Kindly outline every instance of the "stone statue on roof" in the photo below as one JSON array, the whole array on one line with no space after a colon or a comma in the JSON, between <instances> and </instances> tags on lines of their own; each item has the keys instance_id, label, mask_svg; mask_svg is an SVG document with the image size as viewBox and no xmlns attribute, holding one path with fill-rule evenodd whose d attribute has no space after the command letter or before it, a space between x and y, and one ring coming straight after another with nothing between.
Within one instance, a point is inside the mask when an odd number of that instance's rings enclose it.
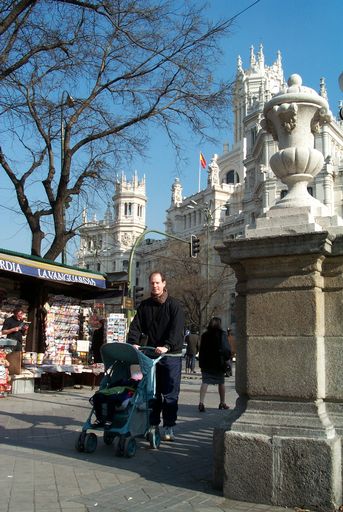
<instances>
[{"instance_id":1,"label":"stone statue on roof","mask_svg":"<svg viewBox=\"0 0 343 512\"><path fill-rule=\"evenodd\" d=\"M219 185L219 173L220 169L217 162L218 158L218 154L214 154L209 165L208 166L208 185L210 186Z\"/></svg>"}]
</instances>

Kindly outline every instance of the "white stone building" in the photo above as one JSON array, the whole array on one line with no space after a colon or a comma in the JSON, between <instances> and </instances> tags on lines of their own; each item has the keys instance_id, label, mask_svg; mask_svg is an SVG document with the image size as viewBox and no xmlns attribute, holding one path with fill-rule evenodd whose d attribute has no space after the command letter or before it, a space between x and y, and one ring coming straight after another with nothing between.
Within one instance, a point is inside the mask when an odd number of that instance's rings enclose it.
<instances>
[{"instance_id":1,"label":"white stone building","mask_svg":"<svg viewBox=\"0 0 343 512\"><path fill-rule=\"evenodd\" d=\"M270 156L277 151L277 143L260 127L265 103L286 86L283 71L280 51L271 67L265 64L262 45L256 55L251 47L249 66L244 70L242 60L238 56L236 80L233 93L234 137L232 148L225 144L221 156L214 155L208 167L208 183L205 189L186 198L182 198L182 185L177 178L172 187L172 202L167 212L166 231L188 239L191 234L204 234L205 246L208 231L210 277L221 262L214 248L224 240L247 236L249 227L254 227L256 218L268 211L287 191L285 185L276 178L269 165ZM322 170L309 187L310 193L325 204L334 213L343 217L343 121L334 120L330 125L325 125L315 137L315 147L323 153L326 162ZM232 309L234 302L234 280L228 283L227 293L217 298L223 305L222 317L225 325L230 325L235 321ZM154 252L153 246L145 248L145 257L142 263L143 276L146 265L151 269L151 262ZM327 99L324 79L320 80L319 94Z\"/></svg>"},{"instance_id":2,"label":"white stone building","mask_svg":"<svg viewBox=\"0 0 343 512\"><path fill-rule=\"evenodd\" d=\"M249 228L254 227L256 218L264 214L286 193L285 186L274 175L269 164L270 157L277 151L277 146L271 135L261 128L264 104L286 86L280 52L271 66L266 65L262 45L256 54L251 47L249 66L244 69L242 59L238 57L236 79L233 92L234 134L232 148L225 143L222 154L213 156L208 166L208 180L206 188L186 198L182 196L182 184L177 178L172 186L171 203L166 216L165 231L189 241L192 233L202 237L202 251L208 250L207 256L208 268L204 270L210 280L220 264L220 259L214 248L224 240L247 236ZM135 204L136 198L137 177L131 187L131 199L127 198L127 181L116 184L115 206L121 213L112 222L107 212L107 220L87 224L82 230L83 244L80 251L79 263L94 269L89 249L95 250L89 240L100 237L103 249L102 256L96 269L103 271L123 270L132 241L144 230L145 218L136 215L135 221L125 213L125 200ZM325 161L323 169L309 186L310 193L325 204L334 213L343 217L343 121L334 120L331 124L324 126L315 137L315 147L323 153ZM152 269L159 267L159 256L167 252L168 240L160 242L153 242L142 245L137 257L140 272L139 285L147 288L146 277ZM214 299L218 302L218 311L226 327L234 322L232 307L234 303L234 280L227 283L227 292ZM327 98L324 79L320 79L319 94ZM137 201L144 211L146 199L144 190ZM112 250L110 259L104 254ZM116 252L112 248L113 244L117 244Z\"/></svg>"},{"instance_id":3,"label":"white stone building","mask_svg":"<svg viewBox=\"0 0 343 512\"><path fill-rule=\"evenodd\" d=\"M130 251L135 240L146 229L146 184L145 177L139 180L136 172L130 181L123 173L115 182L114 186L113 205L109 204L105 213L104 219L99 221L95 219L88 221L86 212L84 212L83 225L80 229L80 248L77 254L77 262L78 266L108 274L119 273L126 273L128 269Z\"/></svg>"}]
</instances>

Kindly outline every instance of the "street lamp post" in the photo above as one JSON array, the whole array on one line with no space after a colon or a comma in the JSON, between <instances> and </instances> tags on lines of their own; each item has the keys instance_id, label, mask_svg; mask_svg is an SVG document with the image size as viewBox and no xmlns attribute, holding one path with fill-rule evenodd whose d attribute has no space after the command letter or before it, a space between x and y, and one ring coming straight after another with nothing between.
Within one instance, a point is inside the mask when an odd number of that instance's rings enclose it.
<instances>
[{"instance_id":1,"label":"street lamp post","mask_svg":"<svg viewBox=\"0 0 343 512\"><path fill-rule=\"evenodd\" d=\"M60 161L61 169L61 173L63 172L64 162L64 139L65 135L64 114L64 106L72 107L74 104L74 100L67 90L63 90L61 98L61 115L60 119L61 137L61 163ZM65 215L65 203L63 200L62 211L62 217L63 231L64 233L66 228ZM66 243L62 250L61 260L62 264L67 264L66 253Z\"/></svg>"}]
</instances>

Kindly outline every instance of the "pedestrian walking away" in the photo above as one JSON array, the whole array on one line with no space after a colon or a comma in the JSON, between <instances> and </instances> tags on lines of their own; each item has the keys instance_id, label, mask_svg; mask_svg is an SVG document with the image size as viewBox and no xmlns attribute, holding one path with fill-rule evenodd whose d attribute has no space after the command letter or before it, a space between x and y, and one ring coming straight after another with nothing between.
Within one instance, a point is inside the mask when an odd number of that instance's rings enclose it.
<instances>
[{"instance_id":1,"label":"pedestrian walking away","mask_svg":"<svg viewBox=\"0 0 343 512\"><path fill-rule=\"evenodd\" d=\"M196 355L199 351L200 341L200 337L198 331L192 326L190 333L186 336L185 341L187 345L186 352L186 373L196 373L195 368Z\"/></svg>"},{"instance_id":2,"label":"pedestrian walking away","mask_svg":"<svg viewBox=\"0 0 343 512\"><path fill-rule=\"evenodd\" d=\"M150 415L151 430L158 429L162 417L164 432L161 438L167 441L174 441L174 435L173 428L176 424L180 389L182 362L182 350L184 335L184 313L179 301L169 295L166 286L166 277L161 271L153 271L149 277L149 283L151 295L148 299L142 301L130 326L127 341L138 349L143 345L153 347L157 356L165 356L156 364L156 395L152 402L152 409Z\"/></svg>"},{"instance_id":3,"label":"pedestrian walking away","mask_svg":"<svg viewBox=\"0 0 343 512\"><path fill-rule=\"evenodd\" d=\"M227 409L229 408L225 401L225 380L224 376L226 369L227 361L231 358L231 353L226 334L221 328L221 319L218 317L213 317L209 323L206 331L201 336L199 356L199 365L201 369L202 379L202 383L200 389L200 399L198 408L200 412L205 412L205 398L207 390L209 384L214 385L218 385L219 401L219 409Z\"/></svg>"}]
</instances>

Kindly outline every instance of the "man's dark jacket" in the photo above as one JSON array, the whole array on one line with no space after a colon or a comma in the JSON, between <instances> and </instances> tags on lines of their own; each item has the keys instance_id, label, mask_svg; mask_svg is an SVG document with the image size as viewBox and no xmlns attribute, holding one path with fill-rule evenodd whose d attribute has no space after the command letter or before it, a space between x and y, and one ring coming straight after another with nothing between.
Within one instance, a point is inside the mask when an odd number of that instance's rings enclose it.
<instances>
[{"instance_id":1,"label":"man's dark jacket","mask_svg":"<svg viewBox=\"0 0 343 512\"><path fill-rule=\"evenodd\" d=\"M169 353L174 354L181 353L183 344L184 334L184 315L182 307L178 300L168 296L164 303L160 303L151 298L142 301L132 322L129 329L128 339L128 343L140 345L142 338L147 337L142 344L154 347L161 346L166 346Z\"/></svg>"}]
</instances>

